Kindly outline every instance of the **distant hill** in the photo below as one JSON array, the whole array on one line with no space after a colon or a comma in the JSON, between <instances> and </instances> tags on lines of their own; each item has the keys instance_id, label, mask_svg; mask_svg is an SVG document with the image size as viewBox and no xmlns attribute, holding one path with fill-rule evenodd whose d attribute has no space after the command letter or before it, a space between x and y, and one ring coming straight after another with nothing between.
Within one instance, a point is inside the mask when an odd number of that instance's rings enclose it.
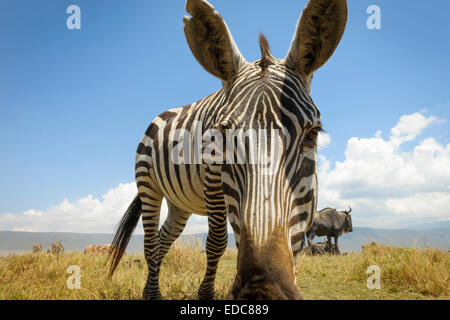
<instances>
[{"instance_id":1,"label":"distant hill","mask_svg":"<svg viewBox=\"0 0 450 320\"><path fill-rule=\"evenodd\" d=\"M450 249L450 228L425 230L398 230L374 229L359 227L354 227L352 233L344 234L339 240L339 246L345 251L361 251L361 246L366 243L371 242L375 242L386 245L390 245L400 247L412 247L423 248L427 246L440 249L446 251Z\"/></svg>"},{"instance_id":2,"label":"distant hill","mask_svg":"<svg viewBox=\"0 0 450 320\"><path fill-rule=\"evenodd\" d=\"M449 229L450 227L450 220L446 220L444 221L436 221L434 222L417 225L412 225L406 229L417 230L423 230L442 229Z\"/></svg>"},{"instance_id":3,"label":"distant hill","mask_svg":"<svg viewBox=\"0 0 450 320\"><path fill-rule=\"evenodd\" d=\"M422 248L426 246L437 248L446 251L450 249L450 228L423 230L396 230L374 229L359 227L354 227L353 232L348 234L344 234L339 240L339 246L342 251L351 251L360 252L362 245L373 241L381 244L390 245L401 247L417 247ZM113 235L109 234L91 234L69 233L42 233L20 232L0 231L0 256L20 252L30 252L34 243L40 243L45 250L50 247L53 241L61 241L66 251L83 251L87 245L96 244L104 244L111 243ZM143 235L134 235L131 239L127 249L127 253L139 253L143 252ZM185 235L181 237L181 241L188 243L201 243L203 249L206 242L206 234L196 234L194 235ZM228 247L235 248L235 243L234 234L229 234L228 241ZM322 241L327 238L315 238L314 242Z\"/></svg>"},{"instance_id":4,"label":"distant hill","mask_svg":"<svg viewBox=\"0 0 450 320\"><path fill-rule=\"evenodd\" d=\"M344 234L339 238L339 247L342 252L347 251L360 252L362 245L372 242L399 247L412 247L423 248L427 246L440 249L446 251L450 249L450 228L443 229L421 230L398 230L376 229L358 227L354 227L352 233ZM202 239L203 248L206 242L206 234L199 234L201 235L184 236L185 239L193 238L194 239ZM235 243L234 234L229 234L228 241L228 247L236 248ZM316 237L313 242L325 241L327 237Z\"/></svg>"}]
</instances>

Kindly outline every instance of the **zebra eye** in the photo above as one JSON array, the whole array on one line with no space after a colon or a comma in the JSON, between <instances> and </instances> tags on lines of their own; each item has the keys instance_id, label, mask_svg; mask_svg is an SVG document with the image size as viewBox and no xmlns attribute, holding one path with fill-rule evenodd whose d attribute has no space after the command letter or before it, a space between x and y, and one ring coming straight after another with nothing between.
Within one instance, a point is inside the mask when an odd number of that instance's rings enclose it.
<instances>
[{"instance_id":1,"label":"zebra eye","mask_svg":"<svg viewBox=\"0 0 450 320\"><path fill-rule=\"evenodd\" d=\"M317 144L318 137L320 129L319 128L315 128L310 130L304 140L303 145L307 146L308 147L314 148Z\"/></svg>"},{"instance_id":2,"label":"zebra eye","mask_svg":"<svg viewBox=\"0 0 450 320\"><path fill-rule=\"evenodd\" d=\"M308 137L309 139L314 141L317 140L319 132L319 130L318 129L314 129L310 131L308 135Z\"/></svg>"}]
</instances>

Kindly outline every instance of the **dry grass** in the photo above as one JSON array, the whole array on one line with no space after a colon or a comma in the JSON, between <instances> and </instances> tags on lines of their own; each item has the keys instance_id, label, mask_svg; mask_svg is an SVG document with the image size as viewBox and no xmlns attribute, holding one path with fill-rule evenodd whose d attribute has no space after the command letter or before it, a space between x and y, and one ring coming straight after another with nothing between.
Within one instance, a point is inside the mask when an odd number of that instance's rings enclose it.
<instances>
[{"instance_id":1,"label":"dry grass","mask_svg":"<svg viewBox=\"0 0 450 320\"><path fill-rule=\"evenodd\" d=\"M147 267L142 254L124 256L111 281L107 279L108 264L106 256L86 255L79 252L73 252L60 255L36 254L26 254L16 255L0 258L0 300L34 299L45 300L57 300L61 299L70 300L140 300L147 276ZM206 263L206 255L196 246L192 245L188 248L174 245L169 252L161 267L160 282L161 292L166 299L197 299L197 291L204 274ZM226 252L221 260L218 272L222 275L216 280L216 291L218 298L222 299L226 296L229 284L234 279L236 251L231 250ZM81 272L81 290L68 290L67 285L67 280L71 274L66 273L67 268L72 265L80 266ZM137 259L141 261L141 265L133 261Z\"/></svg>"},{"instance_id":2,"label":"dry grass","mask_svg":"<svg viewBox=\"0 0 450 320\"><path fill-rule=\"evenodd\" d=\"M442 295L450 295L450 254L436 249L428 248L423 250L414 248L399 248L388 246L375 245L366 247L357 264L353 268L352 276L356 280L364 280L363 275L368 266L373 265L378 265L381 269L382 282L388 291L395 292L402 290L408 290L422 294L438 297Z\"/></svg>"},{"instance_id":3,"label":"dry grass","mask_svg":"<svg viewBox=\"0 0 450 320\"><path fill-rule=\"evenodd\" d=\"M450 299L449 284L450 254L432 249L426 250L373 246L360 255L356 253L343 256L300 256L296 270L298 286L305 299ZM0 299L101 299L119 299L123 300L140 299L147 274L147 269L142 255L128 255L123 258L112 280L107 279L106 256L93 256L80 253L66 253L59 256L43 254L16 255L0 258ZM161 267L160 284L162 294L167 299L197 299L197 290L203 277L206 263L205 254L196 246L189 247L173 246L169 252ZM218 299L225 298L230 288L236 272L236 250L228 250L221 260L216 281L216 294ZM368 276L365 272L369 265L378 265L381 269L381 290L369 290L366 286L366 280ZM81 290L69 290L66 283L69 276L66 271L70 265L78 265L81 269ZM143 262L141 266L133 262L137 258Z\"/></svg>"}]
</instances>

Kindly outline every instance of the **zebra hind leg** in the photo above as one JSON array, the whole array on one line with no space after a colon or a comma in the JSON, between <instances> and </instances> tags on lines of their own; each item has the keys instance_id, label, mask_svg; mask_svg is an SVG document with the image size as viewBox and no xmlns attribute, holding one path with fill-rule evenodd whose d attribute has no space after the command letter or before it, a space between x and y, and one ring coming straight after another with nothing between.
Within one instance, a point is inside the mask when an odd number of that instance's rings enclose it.
<instances>
[{"instance_id":1,"label":"zebra hind leg","mask_svg":"<svg viewBox=\"0 0 450 320\"><path fill-rule=\"evenodd\" d=\"M159 270L163 260L170 248L174 241L178 239L185 227L187 222L191 215L191 213L186 212L178 208L166 199L168 207L168 214L167 218L164 223L159 232L159 240L160 244L159 251L156 261Z\"/></svg>"},{"instance_id":2,"label":"zebra hind leg","mask_svg":"<svg viewBox=\"0 0 450 320\"><path fill-rule=\"evenodd\" d=\"M145 236L144 237L144 253L148 268L148 275L144 290L143 291L143 299L148 300L156 300L161 298L159 287L159 268L158 259L160 247L159 226L160 209L163 197L160 192L156 192L150 189L151 184L147 184L145 189L139 188L139 195L142 201L142 219Z\"/></svg>"},{"instance_id":3,"label":"zebra hind leg","mask_svg":"<svg viewBox=\"0 0 450 320\"><path fill-rule=\"evenodd\" d=\"M206 245L207 265L205 276L198 291L199 300L210 300L214 299L214 286L217 268L219 261L223 254L227 246L228 241L227 226L227 219L225 214L217 214L208 216L208 224L209 228Z\"/></svg>"}]
</instances>

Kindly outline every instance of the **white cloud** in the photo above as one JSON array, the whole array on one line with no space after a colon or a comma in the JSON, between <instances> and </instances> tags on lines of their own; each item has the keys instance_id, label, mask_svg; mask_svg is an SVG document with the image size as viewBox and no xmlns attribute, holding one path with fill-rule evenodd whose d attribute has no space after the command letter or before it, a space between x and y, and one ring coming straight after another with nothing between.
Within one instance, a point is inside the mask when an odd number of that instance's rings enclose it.
<instances>
[{"instance_id":1,"label":"white cloud","mask_svg":"<svg viewBox=\"0 0 450 320\"><path fill-rule=\"evenodd\" d=\"M336 162L334 168L324 155L319 156L319 208L329 206L342 208L350 204L353 208L353 220L356 225L362 225L370 227L404 227L410 225L437 220L444 220L450 218L450 213L447 209L450 205L450 144L444 146L431 137L417 143L412 151L406 152L401 150L402 144L408 141L414 141L426 127L440 120L432 116L427 117L419 113L402 116L396 126L391 129L391 136L385 141L381 136L381 132L377 132L373 138L354 138L349 139L345 153L346 161Z\"/></svg>"},{"instance_id":2,"label":"white cloud","mask_svg":"<svg viewBox=\"0 0 450 320\"><path fill-rule=\"evenodd\" d=\"M37 211L33 209L29 210L25 212L24 213L25 216L42 216L43 213L41 211Z\"/></svg>"},{"instance_id":3,"label":"white cloud","mask_svg":"<svg viewBox=\"0 0 450 320\"><path fill-rule=\"evenodd\" d=\"M30 228L13 228L12 231L19 232L38 232L34 229Z\"/></svg>"},{"instance_id":4,"label":"white cloud","mask_svg":"<svg viewBox=\"0 0 450 320\"><path fill-rule=\"evenodd\" d=\"M414 141L428 125L444 121L432 116L427 117L420 113L402 116L397 125L392 128L390 137L384 140L380 130L372 138L360 138L354 137L348 140L345 156L345 161L332 164L325 156L319 155L319 208L327 206L343 208L349 205L353 207L353 221L355 225L374 227L400 227L438 220L450 220L450 144L444 146L433 138L427 138L417 143L410 152L401 151L401 145L408 141ZM31 209L21 213L0 213L0 230L47 232L67 232L112 233L137 192L135 182L120 185L107 191L99 200L90 195L72 202L67 199L56 205L43 210ZM207 217L192 215L185 229L185 234L207 232ZM332 142L329 134L321 133L319 143L321 149L325 148ZM164 200L161 209L160 226L167 216L167 205ZM135 233L142 234L142 223L138 223Z\"/></svg>"},{"instance_id":5,"label":"white cloud","mask_svg":"<svg viewBox=\"0 0 450 320\"><path fill-rule=\"evenodd\" d=\"M403 115L400 119L399 123L393 128L391 130L392 135L390 139L394 145L398 147L403 143L407 141L411 141L415 139L426 127L438 119L432 116L427 118L420 113L415 113L408 115Z\"/></svg>"},{"instance_id":6,"label":"white cloud","mask_svg":"<svg viewBox=\"0 0 450 320\"><path fill-rule=\"evenodd\" d=\"M318 138L318 149L321 150L322 150L326 148L330 145L331 141L331 139L330 135L324 132L320 132Z\"/></svg>"},{"instance_id":7,"label":"white cloud","mask_svg":"<svg viewBox=\"0 0 450 320\"><path fill-rule=\"evenodd\" d=\"M0 230L22 231L33 232L63 232L86 233L113 233L116 226L122 217L131 202L137 193L136 183L119 184L116 188L111 188L101 199L97 199L90 195L72 202L67 199L56 205L41 211L33 209L28 210L22 213L6 213L0 214ZM207 231L207 220L204 216L193 215L190 219L186 227L185 233L201 233ZM165 222L168 210L166 201L164 200L161 207L160 226ZM139 222L134 234L143 234L142 222Z\"/></svg>"},{"instance_id":8,"label":"white cloud","mask_svg":"<svg viewBox=\"0 0 450 320\"><path fill-rule=\"evenodd\" d=\"M8 213L0 214L0 230L5 230L45 232L86 232L111 233L122 216L131 201L137 192L135 183L121 184L115 188L108 190L101 200L97 199L90 195L72 202L65 198L61 203L44 210L38 210L32 209L25 212L16 214Z\"/></svg>"}]
</instances>

